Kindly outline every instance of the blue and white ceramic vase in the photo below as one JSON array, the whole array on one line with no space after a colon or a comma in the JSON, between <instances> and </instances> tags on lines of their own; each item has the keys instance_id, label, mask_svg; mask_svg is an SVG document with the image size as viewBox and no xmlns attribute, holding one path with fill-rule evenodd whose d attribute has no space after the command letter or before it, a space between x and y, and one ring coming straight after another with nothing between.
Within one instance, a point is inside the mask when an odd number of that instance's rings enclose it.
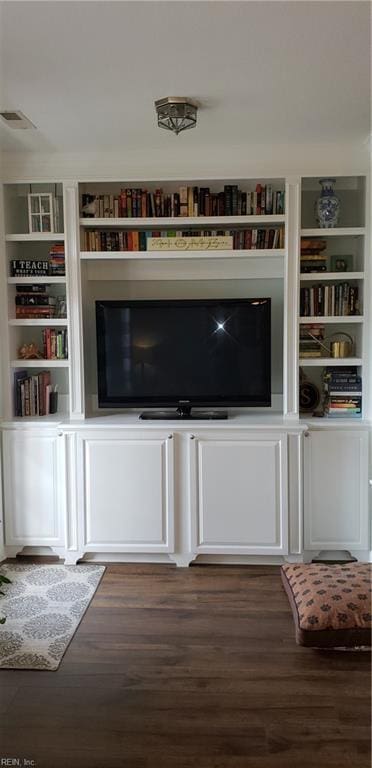
<instances>
[{"instance_id":1,"label":"blue and white ceramic vase","mask_svg":"<svg viewBox=\"0 0 372 768\"><path fill-rule=\"evenodd\" d=\"M338 222L340 211L340 202L334 191L333 187L336 182L336 179L326 178L318 180L322 188L321 193L315 204L315 214L320 228L334 228Z\"/></svg>"}]
</instances>

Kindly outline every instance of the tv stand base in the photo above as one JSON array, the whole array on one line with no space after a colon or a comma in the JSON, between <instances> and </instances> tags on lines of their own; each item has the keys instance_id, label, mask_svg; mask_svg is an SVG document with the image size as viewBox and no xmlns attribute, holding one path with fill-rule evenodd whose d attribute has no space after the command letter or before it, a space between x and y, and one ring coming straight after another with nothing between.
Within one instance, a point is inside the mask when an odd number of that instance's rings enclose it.
<instances>
[{"instance_id":1,"label":"tv stand base","mask_svg":"<svg viewBox=\"0 0 372 768\"><path fill-rule=\"evenodd\" d=\"M192 414L191 409L183 409L179 409L170 411L163 411L159 410L151 411L145 411L140 414L139 418L143 420L224 420L228 418L228 414L227 411L197 411Z\"/></svg>"}]
</instances>

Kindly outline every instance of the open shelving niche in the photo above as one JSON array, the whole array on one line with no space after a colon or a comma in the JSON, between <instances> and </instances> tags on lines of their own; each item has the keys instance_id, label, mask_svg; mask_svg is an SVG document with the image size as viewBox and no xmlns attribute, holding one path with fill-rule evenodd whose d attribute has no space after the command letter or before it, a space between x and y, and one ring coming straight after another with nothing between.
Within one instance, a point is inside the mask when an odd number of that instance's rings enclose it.
<instances>
[{"instance_id":1,"label":"open shelving niche","mask_svg":"<svg viewBox=\"0 0 372 768\"><path fill-rule=\"evenodd\" d=\"M272 297L272 407L269 411L283 412L283 363L284 331L283 327L284 281L286 269L288 213L285 178L261 178L259 179L207 180L203 179L183 180L130 181L117 183L99 182L80 183L78 187L79 208L80 212L82 195L118 194L123 186L145 188L150 192L161 186L165 194L177 191L180 185L209 186L212 192L222 190L225 184L237 184L242 191L254 191L257 183L272 184L274 193L278 190L285 191L286 213L277 215L257 215L139 218L83 218L81 214L78 222L80 233L80 261L84 338L90 341L84 345L85 395L85 415L108 412L98 410L96 374L95 301L100 299L191 298ZM272 249L182 252L178 251L157 252L151 251L84 251L84 233L92 228L117 231L121 229L172 230L184 230L269 228L274 226L283 227L285 234L285 247Z\"/></svg>"},{"instance_id":2,"label":"open shelving niche","mask_svg":"<svg viewBox=\"0 0 372 768\"><path fill-rule=\"evenodd\" d=\"M65 243L64 226L63 183L49 181L45 183L20 183L4 184L2 188L4 228L2 275L4 303L3 343L4 373L2 381L3 393L3 417L6 421L33 422L47 425L54 424L70 414L70 365L68 359L44 359L24 360L18 358L18 350L21 344L35 342L42 352L42 333L45 328L69 328L67 270L65 276L12 277L10 267L12 259L39 260L47 260L52 243ZM49 368L51 372L51 383L58 386L58 413L45 416L14 417L14 372L22 370L29 370L31 376ZM66 300L67 312L66 318L15 318L15 307L16 285L46 284L50 296L62 296ZM28 211L28 195L30 191L40 193L51 193L58 203L58 232L29 232Z\"/></svg>"},{"instance_id":3,"label":"open shelving niche","mask_svg":"<svg viewBox=\"0 0 372 768\"><path fill-rule=\"evenodd\" d=\"M315 384L322 394L323 388L323 372L325 367L332 366L342 369L343 366L356 366L362 378L362 418L368 413L369 376L368 363L369 285L369 264L368 253L369 233L366 225L368 218L367 214L368 198L367 179L363 176L333 176L336 180L334 190L340 201L340 217L336 228L322 228L316 223L315 204L320 192L319 177L303 177L301 181L301 211L300 244L302 238L326 241L326 272L299 273L299 288L325 284L333 285L348 282L359 288L360 314L343 316L299 316L299 325L310 324L320 324L325 326L325 344L330 343L330 335L346 332L354 339L354 353L352 357L344 358L329 358L326 353L318 358L301 358L299 351L299 365L308 380ZM352 268L345 271L334 271L334 256L351 256ZM342 422L358 425L358 418L345 417ZM328 418L327 423L341 423L340 419ZM301 417L308 421L312 418L311 414L305 413Z\"/></svg>"}]
</instances>

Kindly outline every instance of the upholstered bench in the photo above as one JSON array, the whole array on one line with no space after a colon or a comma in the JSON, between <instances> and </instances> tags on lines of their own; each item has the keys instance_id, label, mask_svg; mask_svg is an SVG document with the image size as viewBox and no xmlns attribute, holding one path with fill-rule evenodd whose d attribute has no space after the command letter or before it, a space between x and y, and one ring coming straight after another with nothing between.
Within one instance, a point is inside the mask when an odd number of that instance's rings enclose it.
<instances>
[{"instance_id":1,"label":"upholstered bench","mask_svg":"<svg viewBox=\"0 0 372 768\"><path fill-rule=\"evenodd\" d=\"M371 564L354 562L342 565L310 564L286 564L281 567L281 576L293 613L297 643L304 646L322 648L339 647L369 647L371 643Z\"/></svg>"}]
</instances>

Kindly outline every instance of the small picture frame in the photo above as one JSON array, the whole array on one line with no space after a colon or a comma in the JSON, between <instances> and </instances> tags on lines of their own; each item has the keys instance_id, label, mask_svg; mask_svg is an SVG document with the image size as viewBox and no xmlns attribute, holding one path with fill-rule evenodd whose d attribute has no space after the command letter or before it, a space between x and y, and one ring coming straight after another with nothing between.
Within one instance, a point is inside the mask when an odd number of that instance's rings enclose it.
<instances>
[{"instance_id":1,"label":"small picture frame","mask_svg":"<svg viewBox=\"0 0 372 768\"><path fill-rule=\"evenodd\" d=\"M29 229L29 233L54 233L54 207L53 195L49 193L28 193L28 207Z\"/></svg>"},{"instance_id":2,"label":"small picture frame","mask_svg":"<svg viewBox=\"0 0 372 768\"><path fill-rule=\"evenodd\" d=\"M331 272L353 272L353 267L354 257L351 253L346 255L331 255Z\"/></svg>"}]
</instances>

